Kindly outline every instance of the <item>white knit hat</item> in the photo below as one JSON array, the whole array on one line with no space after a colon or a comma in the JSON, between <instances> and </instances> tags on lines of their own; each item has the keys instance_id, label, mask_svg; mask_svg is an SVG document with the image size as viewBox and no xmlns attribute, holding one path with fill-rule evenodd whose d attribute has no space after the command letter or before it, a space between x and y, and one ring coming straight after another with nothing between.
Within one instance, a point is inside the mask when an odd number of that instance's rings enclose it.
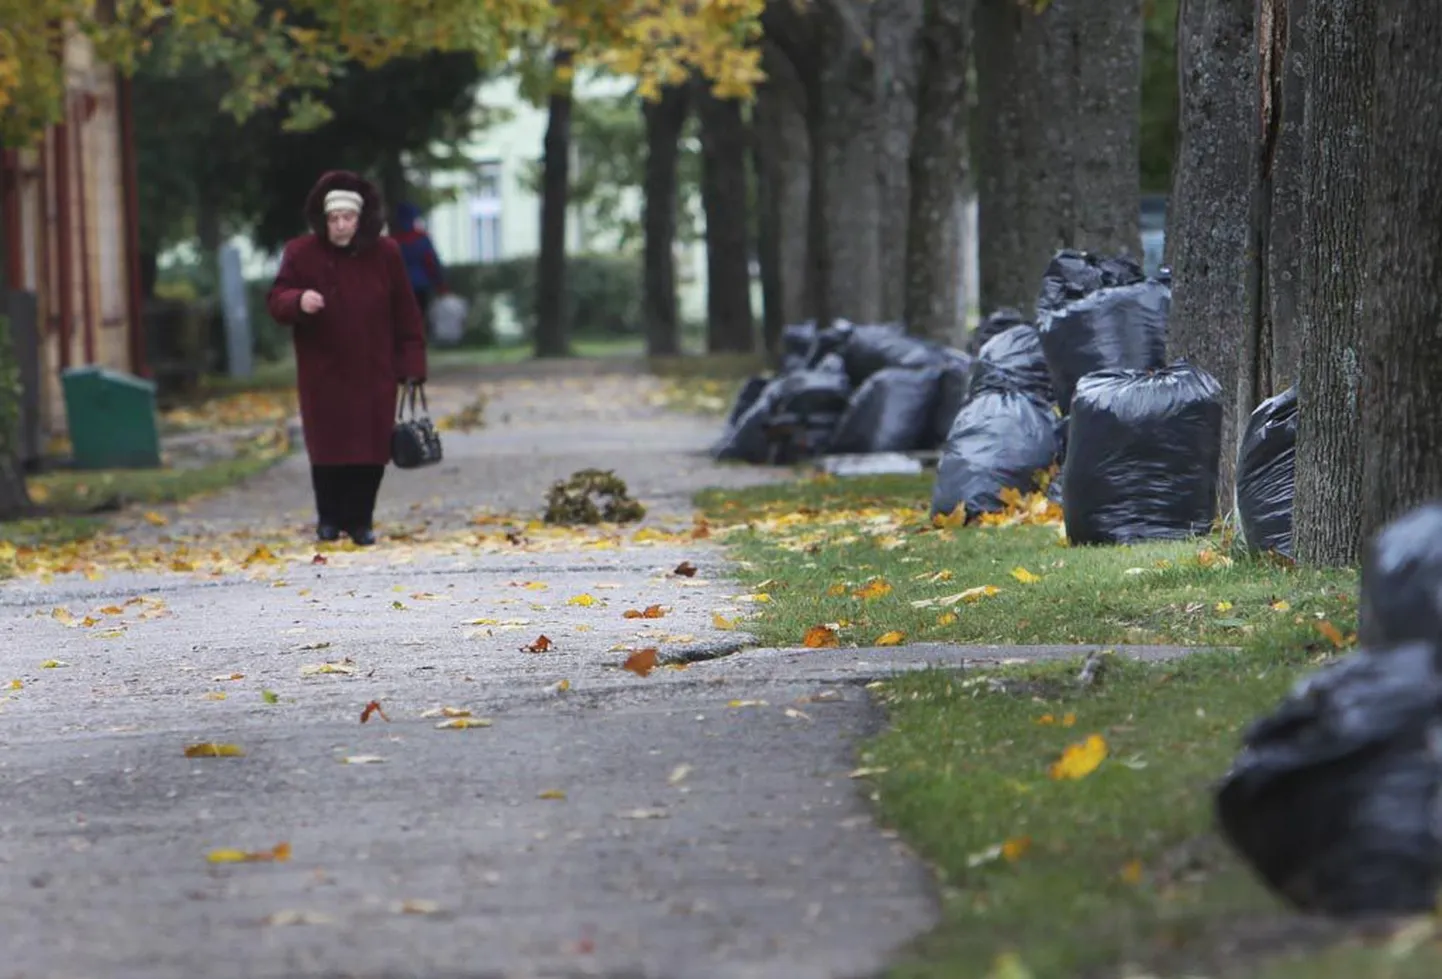
<instances>
[{"instance_id":1,"label":"white knit hat","mask_svg":"<svg viewBox=\"0 0 1442 979\"><path fill-rule=\"evenodd\" d=\"M324 201L324 211L326 215L339 210L351 210L358 213L362 210L363 200L361 195L357 192L345 190L332 190L326 194Z\"/></svg>"}]
</instances>

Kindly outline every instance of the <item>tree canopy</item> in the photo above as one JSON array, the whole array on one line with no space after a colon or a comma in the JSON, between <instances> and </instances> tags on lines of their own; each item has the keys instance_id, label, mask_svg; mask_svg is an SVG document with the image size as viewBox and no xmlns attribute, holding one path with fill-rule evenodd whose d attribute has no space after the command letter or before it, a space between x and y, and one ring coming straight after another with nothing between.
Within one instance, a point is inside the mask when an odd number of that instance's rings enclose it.
<instances>
[{"instance_id":1,"label":"tree canopy","mask_svg":"<svg viewBox=\"0 0 1442 979\"><path fill-rule=\"evenodd\" d=\"M746 96L761 77L756 41L764 0L443 0L292 0L283 7L263 0L0 0L0 136L9 145L25 144L61 113L64 73L58 56L67 30L81 31L93 41L100 56L128 73L159 44L167 44L177 57L193 56L224 73L222 106L239 119L280 104L287 93L301 93L287 102L292 128L316 128L330 112L312 93L322 90L348 62L374 68L400 58L436 53L468 53L487 65L502 64L512 51L548 47L572 52L569 70L591 64L636 77L644 97L696 70L712 80L718 95Z\"/></svg>"}]
</instances>

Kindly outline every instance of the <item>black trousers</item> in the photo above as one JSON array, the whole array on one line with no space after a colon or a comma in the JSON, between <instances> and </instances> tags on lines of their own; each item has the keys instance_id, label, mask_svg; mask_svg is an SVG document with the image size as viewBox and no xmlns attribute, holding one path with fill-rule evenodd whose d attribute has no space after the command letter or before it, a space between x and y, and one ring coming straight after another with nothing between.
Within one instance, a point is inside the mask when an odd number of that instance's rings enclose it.
<instances>
[{"instance_id":1,"label":"black trousers","mask_svg":"<svg viewBox=\"0 0 1442 979\"><path fill-rule=\"evenodd\" d=\"M314 465L310 467L319 523L349 531L372 528L375 505L385 467L380 465Z\"/></svg>"}]
</instances>

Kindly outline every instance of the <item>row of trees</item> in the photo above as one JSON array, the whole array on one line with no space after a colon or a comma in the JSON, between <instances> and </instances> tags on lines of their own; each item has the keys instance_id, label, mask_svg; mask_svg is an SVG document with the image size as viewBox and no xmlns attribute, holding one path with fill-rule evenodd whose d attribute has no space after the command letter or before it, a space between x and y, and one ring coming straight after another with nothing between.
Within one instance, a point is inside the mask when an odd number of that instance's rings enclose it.
<instances>
[{"instance_id":1,"label":"row of trees","mask_svg":"<svg viewBox=\"0 0 1442 979\"><path fill-rule=\"evenodd\" d=\"M727 0L681 4L650 0L361 0L343 7L293 0L284 16L251 0L114 0L94 31L109 54L127 65L155 40L206 53L230 105L243 115L283 105L302 125L322 122L323 107L306 93L282 104L282 92L322 90L344 65L458 51L530 65L552 117L545 142L537 352L549 356L569 349L561 308L573 72L588 63L635 75L644 97L646 334L654 352L675 349L676 321L671 245L677 228L678 138L693 111L702 132L701 176L711 268L710 339L713 349L750 349L753 330L746 265L750 226L757 228L768 345L787 321L903 319L918 335L956 337L958 189L972 182L980 204L982 309L1032 305L1042 264L1058 246L1138 254L1143 45L1162 8L1151 0ZM1168 220L1168 258L1174 269L1173 350L1216 373L1228 392L1227 447L1257 401L1297 381L1303 404L1296 514L1298 554L1323 563L1354 562L1363 536L1409 504L1442 489L1434 453L1433 375L1442 371L1437 272L1441 230L1434 160L1442 132L1441 80L1423 66L1442 37L1442 8L1409 0L1182 0L1175 30L1181 119ZM45 119L44 63L29 40L0 46L0 93L9 134ZM56 15L86 0L0 0L43 43Z\"/></svg>"}]
</instances>

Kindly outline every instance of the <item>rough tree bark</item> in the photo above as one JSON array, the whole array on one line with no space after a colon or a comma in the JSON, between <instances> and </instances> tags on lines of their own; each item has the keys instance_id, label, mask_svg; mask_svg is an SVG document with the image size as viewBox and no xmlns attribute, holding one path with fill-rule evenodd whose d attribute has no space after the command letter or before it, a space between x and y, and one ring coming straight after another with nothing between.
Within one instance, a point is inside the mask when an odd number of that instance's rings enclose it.
<instances>
[{"instance_id":1,"label":"rough tree bark","mask_svg":"<svg viewBox=\"0 0 1442 979\"><path fill-rule=\"evenodd\" d=\"M802 322L813 316L808 221L810 190L810 149L807 135L805 86L796 65L770 37L763 44L763 68L767 80L761 85L753 112L762 238L761 259L768 349L774 348L784 325Z\"/></svg>"},{"instance_id":2,"label":"rough tree bark","mask_svg":"<svg viewBox=\"0 0 1442 979\"><path fill-rule=\"evenodd\" d=\"M1142 35L1141 0L1098 3L1087 0L1052 0L1041 13L1013 0L977 0L975 37L978 96L977 152L981 265L981 305L984 312L1006 305L1032 310L1045 264L1058 247L1076 247L1102 254L1141 255L1139 231L1139 117Z\"/></svg>"},{"instance_id":3,"label":"rough tree bark","mask_svg":"<svg viewBox=\"0 0 1442 979\"><path fill-rule=\"evenodd\" d=\"M926 0L917 97L916 129L909 156L910 201L904 272L905 299L904 314L910 332L948 342L960 342L963 324L958 322L960 241L959 202L967 166L967 81L973 0Z\"/></svg>"},{"instance_id":4,"label":"rough tree bark","mask_svg":"<svg viewBox=\"0 0 1442 979\"><path fill-rule=\"evenodd\" d=\"M813 6L818 71L814 89L816 97L807 99L813 154L812 195L812 247L819 249L817 265L818 311L832 318L840 317L856 322L877 322L881 315L881 197L877 177L877 136L873 56L866 50L868 38L858 35L863 26L840 3L828 2Z\"/></svg>"},{"instance_id":5,"label":"rough tree bark","mask_svg":"<svg viewBox=\"0 0 1442 979\"><path fill-rule=\"evenodd\" d=\"M907 320L909 330L915 331L906 315L908 224L910 217L912 144L918 121L918 87L924 37L921 33L925 0L871 0L870 30L874 40L873 49L876 122L876 155L878 194L880 280L879 317L885 321ZM964 73L967 68L964 57L955 70Z\"/></svg>"},{"instance_id":6,"label":"rough tree bark","mask_svg":"<svg viewBox=\"0 0 1442 979\"><path fill-rule=\"evenodd\" d=\"M1255 47L1254 0L1180 0L1177 45L1180 103L1180 130L1168 216L1166 251L1174 276L1168 347L1168 357L1183 358L1215 375L1221 386L1225 403L1219 498L1230 501L1238 428L1235 401L1242 369L1240 347L1252 334L1254 318L1248 307L1248 277L1254 268L1252 224L1257 112L1257 53Z\"/></svg>"},{"instance_id":7,"label":"rough tree bark","mask_svg":"<svg viewBox=\"0 0 1442 979\"><path fill-rule=\"evenodd\" d=\"M686 86L670 86L663 90L658 101L643 101L642 106L647 148L643 190L643 330L649 356L675 356L681 352L674 252L677 225L679 140L688 115L689 93Z\"/></svg>"},{"instance_id":8,"label":"rough tree bark","mask_svg":"<svg viewBox=\"0 0 1442 979\"><path fill-rule=\"evenodd\" d=\"M717 98L710 92L708 82L698 78L695 93L701 132L702 154L702 194L706 223L708 353L730 352L749 353L755 349L755 333L750 291L750 233L747 170L749 136L739 100Z\"/></svg>"},{"instance_id":9,"label":"rough tree bark","mask_svg":"<svg viewBox=\"0 0 1442 979\"><path fill-rule=\"evenodd\" d=\"M1304 188L1297 318L1299 345L1299 423L1294 504L1293 551L1301 562L1331 566L1352 566L1361 558L1360 511L1363 444L1360 440L1360 408L1363 263L1361 257L1365 194L1373 177L1366 123L1372 113L1374 48L1376 36L1375 0L1339 0L1309 5L1306 32L1307 59L1303 149ZM1386 281L1398 281L1390 270Z\"/></svg>"},{"instance_id":10,"label":"rough tree bark","mask_svg":"<svg viewBox=\"0 0 1442 979\"><path fill-rule=\"evenodd\" d=\"M1360 513L1364 539L1413 506L1442 495L1442 330L1442 174L1435 162L1442 157L1442 77L1436 70L1436 55L1442 44L1442 5L1407 0L1376 0L1375 88L1369 138L1373 151L1367 173L1365 234L1361 251L1341 251L1335 258L1360 260L1363 268L1361 436L1365 448Z\"/></svg>"},{"instance_id":11,"label":"rough tree bark","mask_svg":"<svg viewBox=\"0 0 1442 979\"><path fill-rule=\"evenodd\" d=\"M1306 45L1308 0L1264 0L1274 10L1273 21L1281 23L1281 30L1274 34L1274 48L1284 52L1281 63L1272 67L1275 135L1269 189L1270 224L1265 279L1270 332L1270 379L1268 397L1296 384L1299 361L1296 314L1300 285L1302 239L1301 234L1303 202L1306 182L1304 128L1306 100L1307 49Z\"/></svg>"},{"instance_id":12,"label":"rough tree bark","mask_svg":"<svg viewBox=\"0 0 1442 979\"><path fill-rule=\"evenodd\" d=\"M569 195L570 128L572 112L572 86L568 83L556 85L550 96L548 124L543 143L544 161L543 166L534 348L537 358L564 357L570 355L570 327L566 305L566 224ZM572 64L572 53L564 50L556 53L554 63L558 73Z\"/></svg>"}]
</instances>

